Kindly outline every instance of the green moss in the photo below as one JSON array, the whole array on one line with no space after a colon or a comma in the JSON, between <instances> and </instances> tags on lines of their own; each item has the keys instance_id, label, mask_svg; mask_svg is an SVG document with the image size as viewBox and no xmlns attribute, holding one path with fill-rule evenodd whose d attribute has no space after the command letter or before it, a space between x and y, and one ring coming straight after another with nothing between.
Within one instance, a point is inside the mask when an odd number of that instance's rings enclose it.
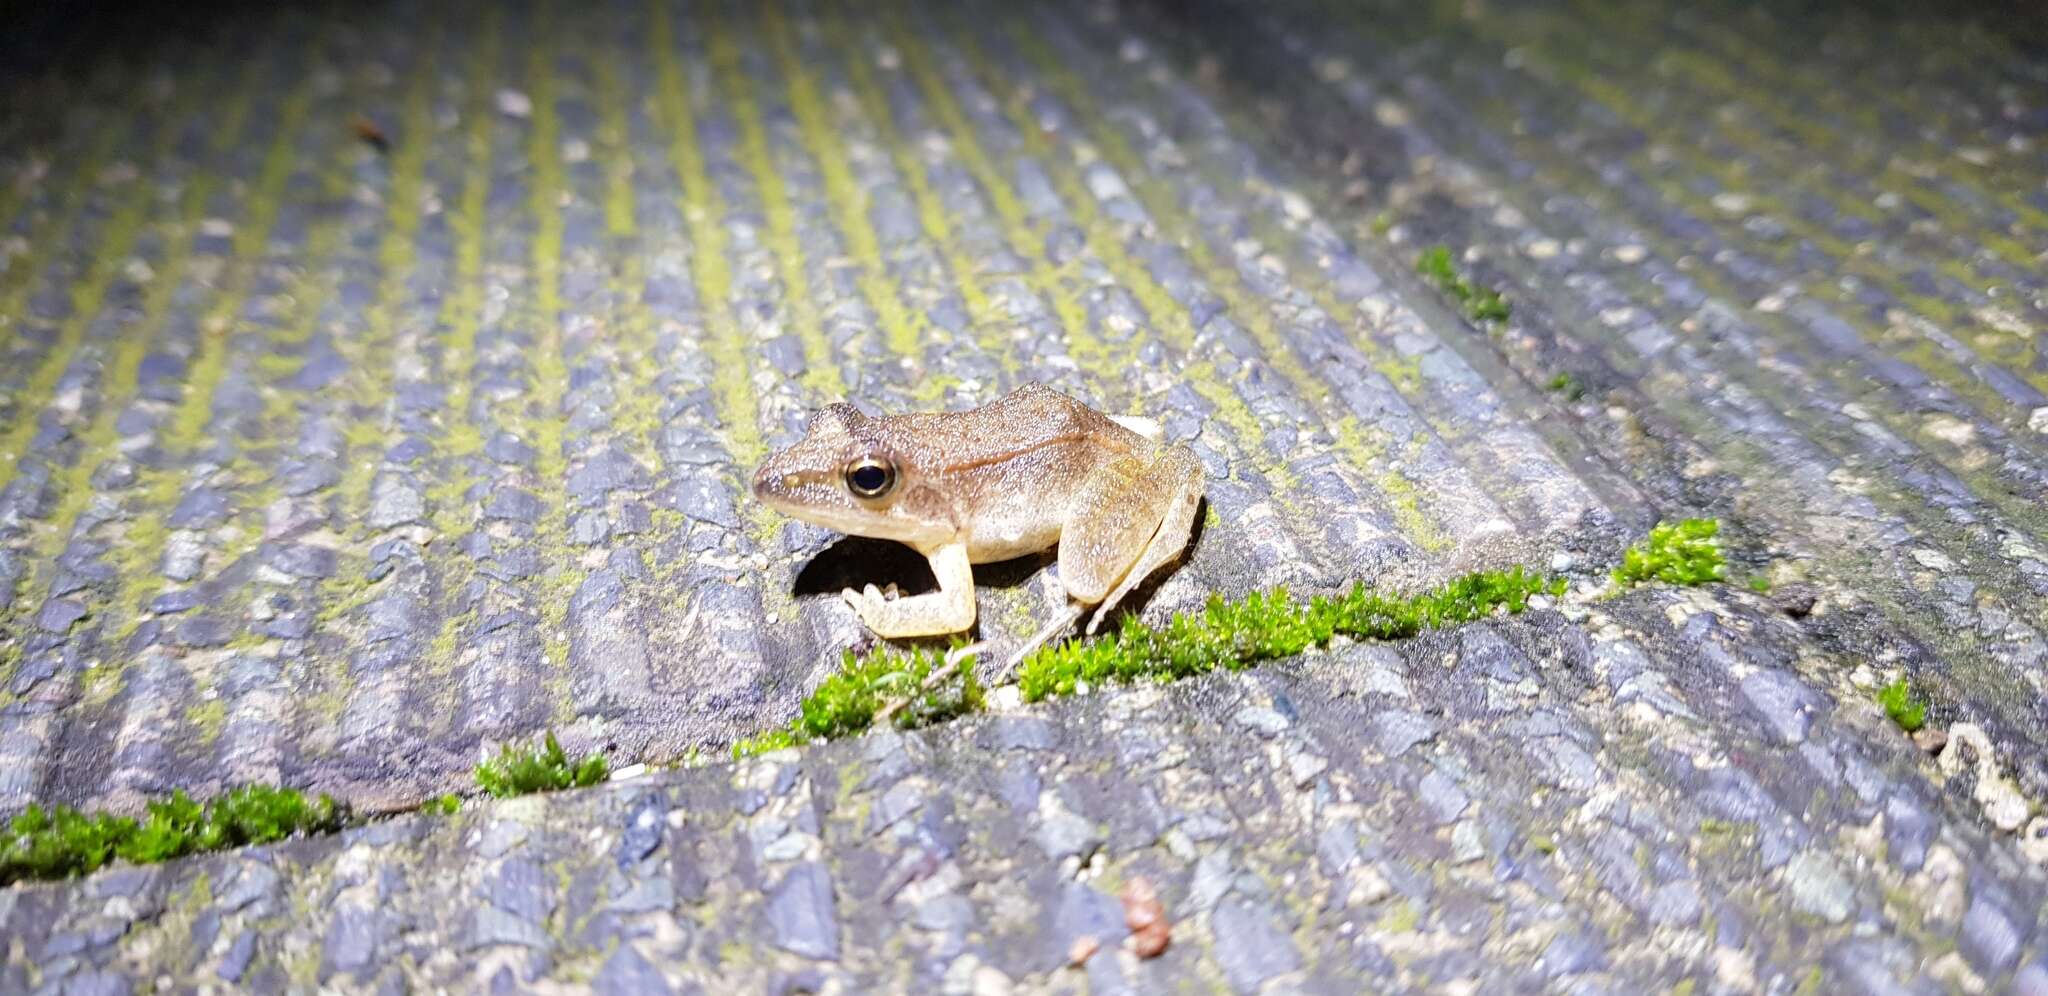
<instances>
[{"instance_id":1,"label":"green moss","mask_svg":"<svg viewBox=\"0 0 2048 996\"><path fill-rule=\"evenodd\" d=\"M185 711L185 718L192 726L199 742L209 744L217 741L226 721L226 702L218 697L210 697L188 706Z\"/></svg>"},{"instance_id":2,"label":"green moss","mask_svg":"<svg viewBox=\"0 0 2048 996\"><path fill-rule=\"evenodd\" d=\"M1773 585L1769 577L1763 574L1758 574L1750 577L1747 583L1748 588L1754 592L1761 594L1771 592Z\"/></svg>"},{"instance_id":3,"label":"green moss","mask_svg":"<svg viewBox=\"0 0 2048 996\"><path fill-rule=\"evenodd\" d=\"M1814 996L1825 991L1825 974L1820 965L1814 965L1808 971L1794 990L1794 996Z\"/></svg>"},{"instance_id":4,"label":"green moss","mask_svg":"<svg viewBox=\"0 0 2048 996\"><path fill-rule=\"evenodd\" d=\"M1560 372L1551 378L1546 385L1547 389L1563 396L1569 401L1575 402L1583 398L1585 394L1584 388L1570 373Z\"/></svg>"},{"instance_id":5,"label":"green moss","mask_svg":"<svg viewBox=\"0 0 2048 996\"><path fill-rule=\"evenodd\" d=\"M1343 596L1316 596L1303 603L1282 588L1232 601L1213 596L1201 612L1176 614L1164 627L1151 627L1127 615L1113 637L1073 641L1038 650L1022 662L1017 680L1024 701L1035 702L1110 682L1171 681L1220 669L1237 670L1328 644L1338 634L1361 640L1400 640L1434 628L1525 611L1533 595L1563 596L1567 580L1542 576L1518 565L1504 570L1474 572L1414 595L1398 596L1372 591L1359 581ZM956 688L947 683L920 692L926 679L944 661L944 652L922 647L906 655L880 646L861 657L845 653L842 668L805 699L792 723L733 744L733 757L741 758L866 731L884 705L909 698L909 705L894 717L899 728L914 728L980 710L984 698L971 668L960 668ZM1628 555L1644 562L1633 584L1652 579L1687 585L1720 578L1720 554L1712 542L1717 529L1713 520L1688 520L1675 526L1660 526ZM1708 820L1701 832L1711 834L1718 829Z\"/></svg>"},{"instance_id":6,"label":"green moss","mask_svg":"<svg viewBox=\"0 0 2048 996\"><path fill-rule=\"evenodd\" d=\"M1910 733L1918 730L1924 726L1927 703L1914 695L1908 679L1902 676L1897 680L1882 687L1875 697L1890 719L1904 731Z\"/></svg>"},{"instance_id":7,"label":"green moss","mask_svg":"<svg viewBox=\"0 0 2048 996\"><path fill-rule=\"evenodd\" d=\"M1408 395L1413 395L1423 388L1422 358L1420 354L1407 356L1382 356L1371 361L1373 368L1382 375L1401 392Z\"/></svg>"},{"instance_id":8,"label":"green moss","mask_svg":"<svg viewBox=\"0 0 2048 996\"><path fill-rule=\"evenodd\" d=\"M551 730L538 749L519 750L509 744L502 746L496 759L480 763L474 771L479 788L491 796L501 798L593 785L605 780L609 773L608 763L602 755L595 754L573 761L566 754Z\"/></svg>"},{"instance_id":9,"label":"green moss","mask_svg":"<svg viewBox=\"0 0 2048 996\"><path fill-rule=\"evenodd\" d=\"M1700 822L1697 849L1703 859L1718 862L1740 861L1746 853L1745 841L1756 832L1755 824L1747 821L1739 822L1707 817Z\"/></svg>"},{"instance_id":10,"label":"green moss","mask_svg":"<svg viewBox=\"0 0 2048 996\"><path fill-rule=\"evenodd\" d=\"M1018 681L1025 701L1036 701L1107 681L1172 680L1221 668L1237 670L1262 661L1296 655L1311 646L1323 646L1338 634L1360 639L1401 639L1431 628L1483 618L1499 611L1520 613L1534 594L1564 592L1564 580L1541 577L1518 566L1508 570L1470 573L1429 591L1405 597L1382 594L1357 583L1348 594L1299 602L1283 588L1230 602L1215 596L1201 613L1176 615L1165 627L1153 629L1128 616L1114 638L1089 642L1073 641L1036 652L1022 664Z\"/></svg>"},{"instance_id":11,"label":"green moss","mask_svg":"<svg viewBox=\"0 0 2048 996\"><path fill-rule=\"evenodd\" d=\"M732 754L735 760L772 752L796 746L801 742L794 723L790 726L775 728L754 736L735 742L732 748Z\"/></svg>"},{"instance_id":12,"label":"green moss","mask_svg":"<svg viewBox=\"0 0 2048 996\"><path fill-rule=\"evenodd\" d=\"M461 797L453 793L447 793L429 802L423 807L425 811L447 816L456 814L460 809L462 801Z\"/></svg>"},{"instance_id":13,"label":"green moss","mask_svg":"<svg viewBox=\"0 0 2048 996\"><path fill-rule=\"evenodd\" d=\"M1617 586L1625 588L1654 580L1684 586L1696 585L1722 580L1725 563L1717 541L1719 524L1717 520L1696 518L1657 525L1645 540L1625 551L1623 564L1612 573Z\"/></svg>"},{"instance_id":14,"label":"green moss","mask_svg":"<svg viewBox=\"0 0 2048 996\"><path fill-rule=\"evenodd\" d=\"M1017 681L1026 702L1073 694L1088 686L1145 679L1169 681L1222 668L1236 670L1326 644L1338 633L1358 639L1398 639L1441 626L1484 618L1500 611L1520 613L1534 594L1562 595L1566 581L1538 576L1519 566L1507 570L1470 573L1429 591L1405 597L1389 596L1356 585L1346 595L1298 601L1283 588L1230 602L1214 597L1202 612L1176 615L1165 627L1152 628L1127 615L1114 637L1092 641L1074 640L1036 652L1022 663ZM944 658L943 652L923 647L905 655L883 647L858 658L847 651L841 669L803 701L800 714L790 724L735 743L732 755L739 758L866 731L883 705L914 694ZM919 694L894 720L900 728L916 728L981 709L984 697L971 668L962 668L957 686L942 685Z\"/></svg>"},{"instance_id":15,"label":"green moss","mask_svg":"<svg viewBox=\"0 0 2048 996\"><path fill-rule=\"evenodd\" d=\"M1553 837L1539 834L1530 838L1529 843L1536 851L1547 856L1555 854L1559 848Z\"/></svg>"},{"instance_id":16,"label":"green moss","mask_svg":"<svg viewBox=\"0 0 2048 996\"><path fill-rule=\"evenodd\" d=\"M910 697L910 704L893 717L898 728L916 728L980 710L984 703L983 691L971 665L961 667L954 679L919 693L930 674L944 664L945 652L923 647L904 655L880 646L860 658L846 651L841 668L802 702L799 715L786 726L737 743L732 750L737 759L822 739L834 739L864 731L871 726L878 711L890 702Z\"/></svg>"},{"instance_id":17,"label":"green moss","mask_svg":"<svg viewBox=\"0 0 2048 996\"><path fill-rule=\"evenodd\" d=\"M1396 901L1374 925L1374 931L1384 934L1400 934L1413 931L1420 921L1420 915L1414 906L1405 898Z\"/></svg>"},{"instance_id":18,"label":"green moss","mask_svg":"<svg viewBox=\"0 0 2048 996\"><path fill-rule=\"evenodd\" d=\"M1510 306L1498 292L1474 284L1456 268L1451 252L1447 246L1438 245L1423 251L1417 258L1416 270L1443 292L1454 300L1468 319L1480 324L1503 323L1509 318Z\"/></svg>"},{"instance_id":19,"label":"green moss","mask_svg":"<svg viewBox=\"0 0 2048 996\"><path fill-rule=\"evenodd\" d=\"M156 863L191 854L277 841L296 834L334 831L342 825L343 811L326 794L312 800L295 789L256 785L234 789L203 805L179 790L166 799L149 802L144 820L104 813L85 814L69 806L44 807L33 803L0 830L0 885L28 879L58 879L89 873L117 858L136 864Z\"/></svg>"}]
</instances>

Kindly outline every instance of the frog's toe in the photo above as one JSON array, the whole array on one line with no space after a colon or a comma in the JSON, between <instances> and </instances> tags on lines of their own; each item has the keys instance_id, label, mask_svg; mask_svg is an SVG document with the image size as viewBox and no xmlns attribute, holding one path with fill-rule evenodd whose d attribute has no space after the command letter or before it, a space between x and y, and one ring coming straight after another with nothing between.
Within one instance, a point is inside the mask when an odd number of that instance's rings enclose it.
<instances>
[{"instance_id":1,"label":"frog's toe","mask_svg":"<svg viewBox=\"0 0 2048 996\"><path fill-rule=\"evenodd\" d=\"M1106 603L1099 606L1091 617L1084 631L1085 635L1091 636L1095 635L1104 619L1112 606Z\"/></svg>"}]
</instances>

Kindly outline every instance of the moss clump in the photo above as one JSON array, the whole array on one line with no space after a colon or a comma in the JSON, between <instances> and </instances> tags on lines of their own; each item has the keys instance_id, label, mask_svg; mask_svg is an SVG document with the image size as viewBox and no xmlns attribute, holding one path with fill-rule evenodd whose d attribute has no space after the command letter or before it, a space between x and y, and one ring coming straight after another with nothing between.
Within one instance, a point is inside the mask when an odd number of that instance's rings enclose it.
<instances>
[{"instance_id":1,"label":"moss clump","mask_svg":"<svg viewBox=\"0 0 2048 996\"><path fill-rule=\"evenodd\" d=\"M609 773L608 763L602 755L594 754L572 762L551 730L546 734L541 749L519 750L508 744L501 747L498 758L478 764L475 770L475 777L480 788L491 796L501 798L593 785L605 780Z\"/></svg>"},{"instance_id":2,"label":"moss clump","mask_svg":"<svg viewBox=\"0 0 2048 996\"><path fill-rule=\"evenodd\" d=\"M1719 522L1711 519L1687 519L1676 523L1665 523L1657 525L1645 540L1625 551L1623 563L1612 573L1616 584L1624 588L1655 580L1677 585L1697 585L1723 580L1724 560L1717 541Z\"/></svg>"},{"instance_id":3,"label":"moss clump","mask_svg":"<svg viewBox=\"0 0 2048 996\"><path fill-rule=\"evenodd\" d=\"M1327 644L1338 634L1362 640L1401 640L1429 629L1481 619L1499 612L1521 613L1535 594L1563 595L1568 582L1519 567L1471 573L1419 594L1394 597L1357 584L1341 596L1316 596L1303 603L1282 588L1231 601L1214 596L1201 612L1177 614L1164 627L1150 627L1127 615L1112 637L1072 641L1037 650L1022 662L1017 679L1023 700L1033 702L1109 682L1170 681L1223 668L1236 670ZM924 648L904 655L880 647L859 658L846 652L842 667L803 702L800 715L790 724L738 742L731 748L735 759L866 731L890 703L906 703L893 717L899 728L914 728L978 710L984 702L971 668L961 668L953 680L927 681L944 668L945 653ZM1653 580L1689 585L1721 580L1723 567L1715 521L1696 519L1658 526L1644 542L1630 549L1614 577L1624 587Z\"/></svg>"},{"instance_id":4,"label":"moss clump","mask_svg":"<svg viewBox=\"0 0 2048 996\"><path fill-rule=\"evenodd\" d=\"M1511 614L1524 611L1531 596L1542 593L1561 594L1566 583L1517 568L1468 574L1429 591L1407 597L1391 596L1357 585L1340 597L1317 596L1303 604L1282 588L1231 602L1213 597L1201 613L1176 615L1165 627L1151 628L1128 616L1114 638L1089 642L1072 641L1034 653L1020 668L1019 687L1026 702L1073 693L1082 686L1150 679L1168 681L1221 668L1236 670L1264 661L1295 655L1312 646L1324 646L1336 635L1378 640L1402 639L1438 626L1481 619L1503 609Z\"/></svg>"},{"instance_id":5,"label":"moss clump","mask_svg":"<svg viewBox=\"0 0 2048 996\"><path fill-rule=\"evenodd\" d=\"M1768 575L1758 574L1750 577L1747 584L1750 590L1759 594L1764 594L1770 592L1774 586Z\"/></svg>"},{"instance_id":6,"label":"moss clump","mask_svg":"<svg viewBox=\"0 0 2048 996\"><path fill-rule=\"evenodd\" d=\"M1585 394L1584 388L1570 373L1560 372L1552 377L1546 384L1547 389L1564 397L1569 401L1575 402L1581 400Z\"/></svg>"},{"instance_id":7,"label":"moss clump","mask_svg":"<svg viewBox=\"0 0 2048 996\"><path fill-rule=\"evenodd\" d=\"M1509 305L1498 292L1474 284L1458 270L1448 246L1438 245L1423 251L1418 257L1416 265L1417 271L1456 302L1467 318L1476 323L1486 324L1506 322L1510 313Z\"/></svg>"},{"instance_id":8,"label":"moss clump","mask_svg":"<svg viewBox=\"0 0 2048 996\"><path fill-rule=\"evenodd\" d=\"M323 794L313 800L294 789L258 785L235 789L203 805L179 790L164 800L149 802L144 820L104 813L86 814L68 806L44 807L32 804L0 830L0 885L26 879L56 879L89 873L116 858L138 864L155 863L197 853L278 841L299 833L332 832L340 827L344 815L333 799Z\"/></svg>"},{"instance_id":9,"label":"moss clump","mask_svg":"<svg viewBox=\"0 0 2048 996\"><path fill-rule=\"evenodd\" d=\"M944 667L946 652L921 647L906 655L879 646L860 658L849 651L843 655L842 667L802 702L800 714L786 726L734 744L734 758L751 756L821 739L832 739L864 731L872 725L878 712L893 701L910 700L892 719L899 728L913 729L982 709L984 692L971 666L961 666L954 680L943 680L929 690L923 686L934 672Z\"/></svg>"},{"instance_id":10,"label":"moss clump","mask_svg":"<svg viewBox=\"0 0 2048 996\"><path fill-rule=\"evenodd\" d=\"M1908 681L1904 676L1884 686L1878 691L1877 700L1891 720L1905 732L1912 733L1924 726L1927 703L1914 696Z\"/></svg>"},{"instance_id":11,"label":"moss clump","mask_svg":"<svg viewBox=\"0 0 2048 996\"><path fill-rule=\"evenodd\" d=\"M462 800L460 796L453 793L447 793L425 804L424 809L428 812L446 816L456 814L460 809Z\"/></svg>"}]
</instances>

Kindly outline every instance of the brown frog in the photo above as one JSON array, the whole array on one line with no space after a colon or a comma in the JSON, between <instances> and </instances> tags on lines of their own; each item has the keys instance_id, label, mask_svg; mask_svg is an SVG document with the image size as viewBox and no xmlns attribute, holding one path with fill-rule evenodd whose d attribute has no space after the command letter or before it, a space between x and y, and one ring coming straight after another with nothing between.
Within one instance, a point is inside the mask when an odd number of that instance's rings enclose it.
<instances>
[{"instance_id":1,"label":"brown frog","mask_svg":"<svg viewBox=\"0 0 2048 996\"><path fill-rule=\"evenodd\" d=\"M1027 652L1094 607L1087 632L1094 633L1107 612L1139 584L1176 558L1187 545L1204 484L1201 463L1186 445L1165 443L1160 425L1151 419L1106 415L1048 387L1034 383L971 411L869 417L843 402L817 412L799 442L767 459L752 478L757 498L794 518L850 534L903 542L929 559L939 590L911 597L891 598L874 585L841 593L871 630L885 639L930 636L967 631L977 618L971 566L1056 548L1069 609L1025 647Z\"/></svg>"}]
</instances>

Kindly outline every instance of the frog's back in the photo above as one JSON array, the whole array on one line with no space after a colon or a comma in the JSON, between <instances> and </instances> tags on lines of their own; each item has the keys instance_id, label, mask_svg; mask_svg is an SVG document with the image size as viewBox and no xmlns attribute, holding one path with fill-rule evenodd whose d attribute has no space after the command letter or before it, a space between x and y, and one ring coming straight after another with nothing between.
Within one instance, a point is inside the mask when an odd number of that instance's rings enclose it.
<instances>
[{"instance_id":1,"label":"frog's back","mask_svg":"<svg viewBox=\"0 0 2048 996\"><path fill-rule=\"evenodd\" d=\"M1047 549L1058 541L1059 527L1083 482L1102 464L1150 443L1087 405L1042 385L1030 385L970 412L906 414L893 438L914 440L914 452L900 454L919 476L950 499L975 563Z\"/></svg>"},{"instance_id":2,"label":"frog's back","mask_svg":"<svg viewBox=\"0 0 2048 996\"><path fill-rule=\"evenodd\" d=\"M915 441L917 452L907 456L929 474L949 477L998 464L1030 459L1033 452L1074 458L1076 449L1115 445L1141 439L1104 415L1066 395L1037 383L1025 386L979 408L963 412L919 413L890 417L901 431L888 433L892 439Z\"/></svg>"}]
</instances>

